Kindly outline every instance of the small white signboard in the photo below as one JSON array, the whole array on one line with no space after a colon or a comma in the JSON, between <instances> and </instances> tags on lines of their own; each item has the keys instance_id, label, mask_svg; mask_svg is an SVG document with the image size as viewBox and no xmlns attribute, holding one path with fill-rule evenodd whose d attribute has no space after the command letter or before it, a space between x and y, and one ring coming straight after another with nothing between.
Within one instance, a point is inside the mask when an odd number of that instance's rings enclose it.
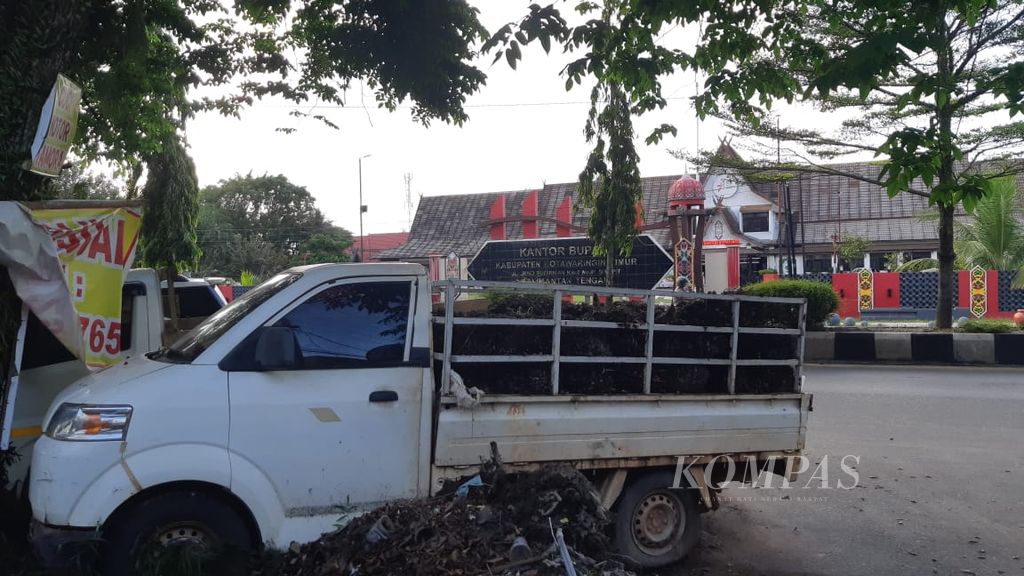
<instances>
[{"instance_id":1,"label":"small white signboard","mask_svg":"<svg viewBox=\"0 0 1024 576\"><path fill-rule=\"evenodd\" d=\"M63 75L58 74L57 79L42 109L38 126L31 148L31 162L30 171L42 175L54 177L59 175L75 135L82 92L80 88Z\"/></svg>"}]
</instances>

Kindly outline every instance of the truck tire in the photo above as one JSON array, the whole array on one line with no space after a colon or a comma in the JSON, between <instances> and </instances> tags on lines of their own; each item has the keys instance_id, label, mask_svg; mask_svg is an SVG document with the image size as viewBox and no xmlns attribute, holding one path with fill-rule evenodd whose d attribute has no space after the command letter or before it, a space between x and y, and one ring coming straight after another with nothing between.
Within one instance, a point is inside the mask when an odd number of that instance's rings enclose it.
<instances>
[{"instance_id":1,"label":"truck tire","mask_svg":"<svg viewBox=\"0 0 1024 576\"><path fill-rule=\"evenodd\" d=\"M644 568L662 567L680 561L697 544L701 529L701 518L695 491L691 489L672 489L674 475L672 471L660 471L639 476L627 486L617 507L615 522L614 539L617 550Z\"/></svg>"},{"instance_id":2,"label":"truck tire","mask_svg":"<svg viewBox=\"0 0 1024 576\"><path fill-rule=\"evenodd\" d=\"M159 562L224 562L228 553L248 553L252 548L254 539L246 522L233 507L220 498L198 489L188 489L156 495L137 504L119 516L114 525L105 527L102 564L104 576L130 576L140 573L161 573ZM161 559L160 555L176 554L177 558ZM190 556L182 561L182 554Z\"/></svg>"}]
</instances>

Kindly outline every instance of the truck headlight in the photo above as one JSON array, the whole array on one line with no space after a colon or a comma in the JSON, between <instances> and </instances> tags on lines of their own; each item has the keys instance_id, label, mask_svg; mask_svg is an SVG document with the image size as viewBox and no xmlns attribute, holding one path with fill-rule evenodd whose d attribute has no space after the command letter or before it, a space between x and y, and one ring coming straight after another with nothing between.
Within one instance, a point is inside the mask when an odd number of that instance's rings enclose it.
<instances>
[{"instance_id":1,"label":"truck headlight","mask_svg":"<svg viewBox=\"0 0 1024 576\"><path fill-rule=\"evenodd\" d=\"M46 433L52 439L70 441L121 441L125 439L133 408L128 405L97 405L64 403L56 411L49 422Z\"/></svg>"}]
</instances>

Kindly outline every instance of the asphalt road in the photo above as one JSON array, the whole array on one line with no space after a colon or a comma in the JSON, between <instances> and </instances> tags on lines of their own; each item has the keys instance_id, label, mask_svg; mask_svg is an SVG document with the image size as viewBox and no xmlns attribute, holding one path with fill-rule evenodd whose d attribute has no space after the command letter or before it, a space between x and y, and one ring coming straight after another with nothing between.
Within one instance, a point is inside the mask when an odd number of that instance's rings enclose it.
<instances>
[{"instance_id":1,"label":"asphalt road","mask_svg":"<svg viewBox=\"0 0 1024 576\"><path fill-rule=\"evenodd\" d=\"M828 455L829 489L822 489L818 477L806 488L809 471L790 489L726 489L722 509L705 515L700 547L683 564L664 574L691 576L708 574L763 575L1024 575L1024 369L931 367L819 366L806 369L806 391L814 393L814 407L808 431L807 454L815 465ZM837 479L850 486L854 482L837 464L844 455L859 455L859 483L855 489L836 489Z\"/></svg>"}]
</instances>

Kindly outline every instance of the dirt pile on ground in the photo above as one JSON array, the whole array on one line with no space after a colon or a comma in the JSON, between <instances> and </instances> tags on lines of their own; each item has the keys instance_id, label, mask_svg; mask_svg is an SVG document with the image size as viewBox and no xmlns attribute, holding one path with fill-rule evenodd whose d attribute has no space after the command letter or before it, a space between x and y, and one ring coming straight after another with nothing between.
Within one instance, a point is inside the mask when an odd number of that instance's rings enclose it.
<instances>
[{"instance_id":1,"label":"dirt pile on ground","mask_svg":"<svg viewBox=\"0 0 1024 576\"><path fill-rule=\"evenodd\" d=\"M255 571L252 576L365 576L401 574L418 575L494 575L505 574L562 575L567 574L552 534L560 529L577 575L627 576L632 575L609 552L610 542L606 532L610 520L586 478L570 466L552 466L527 474L507 475L494 466L480 475L481 484L462 496L453 494L426 500L391 503L357 518L343 528L301 547L295 546L274 566Z\"/></svg>"}]
</instances>

